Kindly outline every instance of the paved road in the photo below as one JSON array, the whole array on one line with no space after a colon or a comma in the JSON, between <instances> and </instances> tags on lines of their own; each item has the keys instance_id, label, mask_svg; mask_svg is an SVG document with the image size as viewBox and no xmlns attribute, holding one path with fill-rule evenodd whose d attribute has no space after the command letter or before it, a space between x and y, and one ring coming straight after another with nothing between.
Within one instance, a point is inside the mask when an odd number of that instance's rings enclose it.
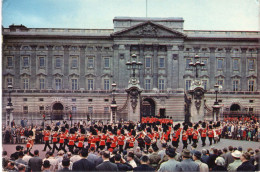
<instances>
[{"instance_id":1,"label":"paved road","mask_svg":"<svg viewBox=\"0 0 260 172\"><path fill-rule=\"evenodd\" d=\"M211 145L218 149L222 149L231 145L234 147L242 146L243 150L245 150L248 148L254 148L252 149L260 148L260 146L259 142L244 141L227 139L221 139L221 141L219 143ZM15 150L16 145L12 144L3 144L3 150L5 150L8 152L8 156L10 156ZM38 149L40 152L40 157L43 158L44 158L46 152L44 152L42 151L44 146L44 144L35 144L31 152L33 153L34 150ZM202 148L210 149L209 142L207 138L206 144L208 144L204 147ZM199 142L197 150L202 150L201 144L201 140L199 140ZM178 151L181 152L182 150L182 143L180 143L179 146ZM191 147L192 146L188 145L188 149L191 149ZM162 145L158 144L158 147L161 148L161 146ZM24 148L26 147L25 143L24 145L23 143ZM55 152L55 156L56 154L58 152Z\"/></svg>"}]
</instances>

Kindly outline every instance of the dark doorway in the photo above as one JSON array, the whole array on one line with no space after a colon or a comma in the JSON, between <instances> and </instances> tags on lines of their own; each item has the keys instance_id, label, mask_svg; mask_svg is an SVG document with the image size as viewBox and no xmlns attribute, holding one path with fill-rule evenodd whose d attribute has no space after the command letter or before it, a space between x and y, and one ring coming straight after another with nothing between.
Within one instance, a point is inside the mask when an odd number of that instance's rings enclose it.
<instances>
[{"instance_id":1,"label":"dark doorway","mask_svg":"<svg viewBox=\"0 0 260 172\"><path fill-rule=\"evenodd\" d=\"M55 103L53 106L52 111L53 109L52 113L52 117L51 115L52 120L63 120L63 110L64 108L62 104L60 103Z\"/></svg>"},{"instance_id":2,"label":"dark doorway","mask_svg":"<svg viewBox=\"0 0 260 172\"><path fill-rule=\"evenodd\" d=\"M155 102L150 98L145 98L142 102L141 113L143 117L155 116Z\"/></svg>"},{"instance_id":3,"label":"dark doorway","mask_svg":"<svg viewBox=\"0 0 260 172\"><path fill-rule=\"evenodd\" d=\"M162 108L160 110L160 118L165 118L166 116L165 117L166 113L165 115L165 110L166 109Z\"/></svg>"},{"instance_id":4,"label":"dark doorway","mask_svg":"<svg viewBox=\"0 0 260 172\"><path fill-rule=\"evenodd\" d=\"M241 110L239 105L237 104L233 104L232 106L231 104L230 111L240 111Z\"/></svg>"}]
</instances>

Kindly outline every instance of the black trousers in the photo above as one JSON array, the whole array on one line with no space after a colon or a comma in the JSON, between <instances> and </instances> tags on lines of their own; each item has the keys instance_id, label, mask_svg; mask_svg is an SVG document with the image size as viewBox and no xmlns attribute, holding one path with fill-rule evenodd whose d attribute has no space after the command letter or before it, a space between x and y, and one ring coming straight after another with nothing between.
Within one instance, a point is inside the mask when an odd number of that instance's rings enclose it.
<instances>
[{"instance_id":1,"label":"black trousers","mask_svg":"<svg viewBox=\"0 0 260 172\"><path fill-rule=\"evenodd\" d=\"M60 143L59 150L62 150L66 153L67 152L65 148L65 144L64 143Z\"/></svg>"},{"instance_id":2,"label":"black trousers","mask_svg":"<svg viewBox=\"0 0 260 172\"><path fill-rule=\"evenodd\" d=\"M111 142L106 142L107 149L109 149L111 144Z\"/></svg>"},{"instance_id":3,"label":"black trousers","mask_svg":"<svg viewBox=\"0 0 260 172\"><path fill-rule=\"evenodd\" d=\"M188 145L187 140L182 140L183 144L183 149L187 148Z\"/></svg>"},{"instance_id":4,"label":"black trousers","mask_svg":"<svg viewBox=\"0 0 260 172\"><path fill-rule=\"evenodd\" d=\"M189 144L191 144L192 138L193 136L192 135L188 135Z\"/></svg>"},{"instance_id":5,"label":"black trousers","mask_svg":"<svg viewBox=\"0 0 260 172\"><path fill-rule=\"evenodd\" d=\"M119 152L122 153L123 151L123 146L125 145L119 145Z\"/></svg>"},{"instance_id":6,"label":"black trousers","mask_svg":"<svg viewBox=\"0 0 260 172\"><path fill-rule=\"evenodd\" d=\"M73 154L74 145L68 145L69 149L69 153L70 152Z\"/></svg>"},{"instance_id":7,"label":"black trousers","mask_svg":"<svg viewBox=\"0 0 260 172\"><path fill-rule=\"evenodd\" d=\"M205 145L206 137L201 137L202 142L202 146L205 146L206 144Z\"/></svg>"},{"instance_id":8,"label":"black trousers","mask_svg":"<svg viewBox=\"0 0 260 172\"><path fill-rule=\"evenodd\" d=\"M43 150L46 151L47 146L49 149L52 149L49 143L49 141L45 141L45 145Z\"/></svg>"},{"instance_id":9,"label":"black trousers","mask_svg":"<svg viewBox=\"0 0 260 172\"><path fill-rule=\"evenodd\" d=\"M54 153L55 149L58 151L59 151L59 148L57 146L57 142L53 142L53 148L52 153Z\"/></svg>"},{"instance_id":10,"label":"black trousers","mask_svg":"<svg viewBox=\"0 0 260 172\"><path fill-rule=\"evenodd\" d=\"M101 145L99 146L100 150L103 150L105 147L105 145Z\"/></svg>"},{"instance_id":11,"label":"black trousers","mask_svg":"<svg viewBox=\"0 0 260 172\"><path fill-rule=\"evenodd\" d=\"M146 148L147 152L150 147L150 145L146 145Z\"/></svg>"},{"instance_id":12,"label":"black trousers","mask_svg":"<svg viewBox=\"0 0 260 172\"><path fill-rule=\"evenodd\" d=\"M180 142L176 141L172 141L172 143L173 147L179 148L178 147L178 143Z\"/></svg>"},{"instance_id":13,"label":"black trousers","mask_svg":"<svg viewBox=\"0 0 260 172\"><path fill-rule=\"evenodd\" d=\"M211 144L212 146L212 141L213 137L209 137L210 146Z\"/></svg>"},{"instance_id":14,"label":"black trousers","mask_svg":"<svg viewBox=\"0 0 260 172\"><path fill-rule=\"evenodd\" d=\"M193 140L193 144L196 144L198 141L198 139L191 139Z\"/></svg>"}]
</instances>

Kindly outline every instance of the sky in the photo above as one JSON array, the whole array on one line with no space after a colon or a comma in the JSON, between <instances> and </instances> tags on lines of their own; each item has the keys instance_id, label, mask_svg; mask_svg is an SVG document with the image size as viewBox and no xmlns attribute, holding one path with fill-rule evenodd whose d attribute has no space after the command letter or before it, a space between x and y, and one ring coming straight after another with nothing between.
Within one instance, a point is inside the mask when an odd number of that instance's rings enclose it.
<instances>
[{"instance_id":1,"label":"sky","mask_svg":"<svg viewBox=\"0 0 260 172\"><path fill-rule=\"evenodd\" d=\"M107 29L113 29L113 18L116 16L141 17L146 17L146 0L3 0L2 5L2 24L5 28L12 24L22 24L29 28L72 28ZM184 20L184 30L230 30L253 31L259 30L259 12L260 8L259 4L259 0L147 0L147 9L148 17L182 17Z\"/></svg>"}]
</instances>

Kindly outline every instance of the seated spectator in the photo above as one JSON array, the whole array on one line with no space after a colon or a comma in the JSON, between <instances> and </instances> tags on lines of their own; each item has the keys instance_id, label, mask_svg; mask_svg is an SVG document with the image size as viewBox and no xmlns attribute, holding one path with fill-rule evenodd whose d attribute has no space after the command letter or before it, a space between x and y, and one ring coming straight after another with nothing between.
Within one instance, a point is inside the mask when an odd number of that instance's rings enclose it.
<instances>
[{"instance_id":1,"label":"seated spectator","mask_svg":"<svg viewBox=\"0 0 260 172\"><path fill-rule=\"evenodd\" d=\"M136 167L132 170L137 171L155 171L155 169L149 166L149 160L148 156L142 156L141 159L141 165L137 167Z\"/></svg>"},{"instance_id":2,"label":"seated spectator","mask_svg":"<svg viewBox=\"0 0 260 172\"><path fill-rule=\"evenodd\" d=\"M242 163L241 159L240 161L241 152L238 150L234 151L231 155L233 156L234 159L234 162L229 164L228 168L226 169L230 172L235 172L237 169Z\"/></svg>"},{"instance_id":3,"label":"seated spectator","mask_svg":"<svg viewBox=\"0 0 260 172\"><path fill-rule=\"evenodd\" d=\"M215 161L215 165L216 164L212 169L212 171L217 171L215 172L220 171L227 171L226 167L225 166L225 162L224 158L220 157L217 157Z\"/></svg>"},{"instance_id":4,"label":"seated spectator","mask_svg":"<svg viewBox=\"0 0 260 172\"><path fill-rule=\"evenodd\" d=\"M117 165L118 169L118 171L129 171L133 170L132 166L125 161L121 156L120 154L116 154L114 157L115 163Z\"/></svg>"},{"instance_id":5,"label":"seated spectator","mask_svg":"<svg viewBox=\"0 0 260 172\"><path fill-rule=\"evenodd\" d=\"M250 154L247 152L243 153L240 157L240 161L241 159L242 163L237 169L237 171L254 171L255 167L250 163Z\"/></svg>"},{"instance_id":6,"label":"seated spectator","mask_svg":"<svg viewBox=\"0 0 260 172\"><path fill-rule=\"evenodd\" d=\"M97 168L95 168L95 164L94 164L88 160L87 159L88 154L88 150L84 148L83 148L80 153L80 156L83 158L73 163L72 171L93 171Z\"/></svg>"}]
</instances>

